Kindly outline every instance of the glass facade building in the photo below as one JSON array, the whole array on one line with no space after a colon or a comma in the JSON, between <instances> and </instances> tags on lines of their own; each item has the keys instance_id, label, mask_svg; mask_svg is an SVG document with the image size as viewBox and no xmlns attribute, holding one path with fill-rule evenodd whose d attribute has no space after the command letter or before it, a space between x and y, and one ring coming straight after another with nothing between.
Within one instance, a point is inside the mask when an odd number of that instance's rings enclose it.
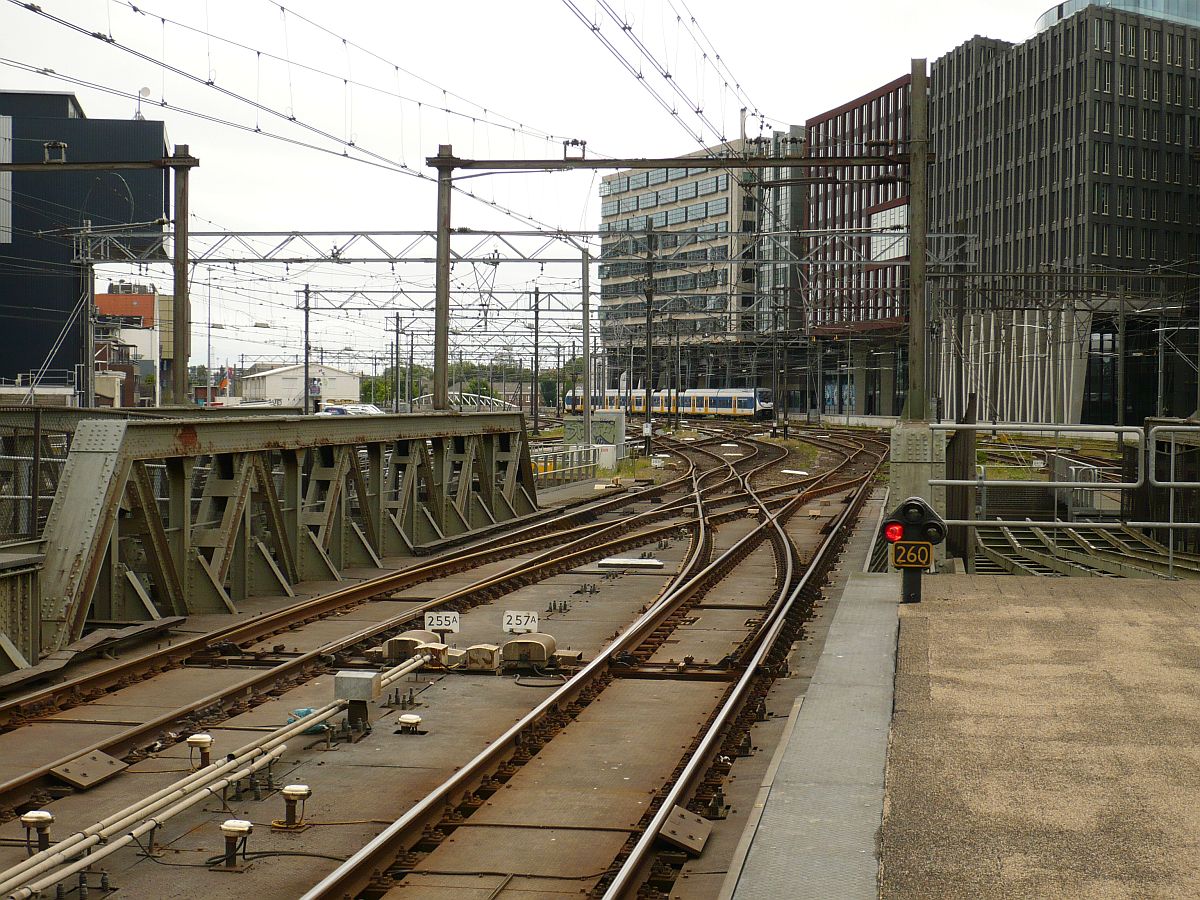
<instances>
[{"instance_id":1,"label":"glass facade building","mask_svg":"<svg viewBox=\"0 0 1200 900\"><path fill-rule=\"evenodd\" d=\"M1040 33L1050 28L1067 18L1091 6L1123 11L1162 19L1173 22L1200 27L1200 0L1068 0L1053 6L1039 17L1035 30Z\"/></svg>"},{"instance_id":2,"label":"glass facade building","mask_svg":"<svg viewBox=\"0 0 1200 900\"><path fill-rule=\"evenodd\" d=\"M755 268L737 264L746 243L753 240L759 227L753 171L680 166L672 168L623 171L606 176L601 183L600 335L608 364L610 387L617 387L623 373L633 369L635 381L645 369L646 281L647 229L653 229L653 341L657 347L679 342L688 386L697 386L701 369L710 374L716 365L702 349L705 345L735 343L739 334L754 328ZM743 142L737 141L691 155L742 154ZM661 382L666 367L655 363L656 382Z\"/></svg>"}]
</instances>

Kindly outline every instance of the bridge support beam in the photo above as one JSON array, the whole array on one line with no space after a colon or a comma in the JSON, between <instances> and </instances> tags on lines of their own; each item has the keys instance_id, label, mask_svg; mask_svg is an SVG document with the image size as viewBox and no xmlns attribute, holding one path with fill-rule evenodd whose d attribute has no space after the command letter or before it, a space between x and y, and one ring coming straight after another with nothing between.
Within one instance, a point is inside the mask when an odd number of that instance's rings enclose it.
<instances>
[{"instance_id":1,"label":"bridge support beam","mask_svg":"<svg viewBox=\"0 0 1200 900\"><path fill-rule=\"evenodd\" d=\"M386 559L432 551L439 543L536 512L536 493L522 417L511 412L330 418L298 417L126 421L88 420L79 423L45 529L45 565L42 572L39 633L17 642L33 659L78 640L90 618L112 622L141 621L167 615L236 611L238 602L255 595L293 594L297 582L338 579L346 567L384 567Z\"/></svg>"}]
</instances>

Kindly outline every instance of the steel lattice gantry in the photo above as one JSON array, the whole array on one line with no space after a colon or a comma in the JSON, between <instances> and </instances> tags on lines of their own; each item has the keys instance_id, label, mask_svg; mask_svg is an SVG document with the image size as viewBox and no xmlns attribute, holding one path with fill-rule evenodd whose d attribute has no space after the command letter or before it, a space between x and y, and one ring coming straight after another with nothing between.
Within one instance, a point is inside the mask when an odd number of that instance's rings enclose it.
<instances>
[{"instance_id":1,"label":"steel lattice gantry","mask_svg":"<svg viewBox=\"0 0 1200 900\"><path fill-rule=\"evenodd\" d=\"M291 416L223 421L203 418L151 421L85 420L78 425L44 531L45 563L41 578L40 624L30 640L32 660L80 638L86 622L137 621L172 615L237 611L236 602L253 595L293 595L293 585L310 579L341 580L341 571L350 566L383 566L383 558L419 554L451 538L536 512L536 495L522 416L509 412L336 418Z\"/></svg>"}]
</instances>

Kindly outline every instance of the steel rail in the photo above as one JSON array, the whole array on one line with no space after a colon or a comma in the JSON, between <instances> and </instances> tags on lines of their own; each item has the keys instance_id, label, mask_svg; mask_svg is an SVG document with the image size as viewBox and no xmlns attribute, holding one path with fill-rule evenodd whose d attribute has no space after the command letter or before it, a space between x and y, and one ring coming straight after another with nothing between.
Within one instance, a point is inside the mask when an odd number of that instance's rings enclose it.
<instances>
[{"instance_id":1,"label":"steel rail","mask_svg":"<svg viewBox=\"0 0 1200 900\"><path fill-rule=\"evenodd\" d=\"M662 595L598 655L473 759L461 767L448 779L370 841L352 857L307 892L301 900L323 900L354 897L378 875L382 874L411 843L416 830L432 827L439 821L451 797L473 791L488 778L488 773L518 749L527 730L571 703L608 671L616 654L633 650L687 599L732 560L739 560L747 546L759 543L768 528L776 525L776 516L760 503L765 519L721 555ZM785 502L785 508L795 509L809 496L806 490ZM698 507L699 538L707 533L706 518ZM738 477L744 486L749 476L741 473ZM764 468L780 460L776 458L761 464ZM725 460L725 465L734 472L734 464Z\"/></svg>"},{"instance_id":2,"label":"steel rail","mask_svg":"<svg viewBox=\"0 0 1200 900\"><path fill-rule=\"evenodd\" d=\"M243 643L260 640L304 620L326 616L383 592L411 586L468 568L471 563L481 565L496 561L495 554L502 553L501 559L519 555L570 533L571 528L595 527L584 524L567 527L585 517L595 517L633 503L644 501L682 487L689 477L686 472L678 478L642 491L625 493L544 521L530 524L505 535L487 539L464 553L450 551L431 560L258 616L247 622L238 622L136 657L124 663L0 701L0 729L24 721L41 706L58 712L62 698L105 691L113 685L124 686L139 668L157 670L176 665L218 643Z\"/></svg>"},{"instance_id":3,"label":"steel rail","mask_svg":"<svg viewBox=\"0 0 1200 900\"><path fill-rule=\"evenodd\" d=\"M525 563L498 575L479 581L322 645L267 669L259 670L235 683L162 713L149 720L108 736L0 783L0 804L15 805L11 796L22 790L29 791L40 781L51 775L52 770L82 755L99 751L115 756L122 756L142 746L191 717L212 712L275 687L280 683L304 674L333 657L365 642L373 642L386 632L397 630L429 611L509 586L517 588L519 580L537 572L552 574L554 570L574 565L591 557L600 557L667 536L677 531L683 523L672 523L646 530L636 531L598 545L587 545L588 538L580 538L566 554L557 549L535 563ZM619 523L618 527L637 528L627 523Z\"/></svg>"},{"instance_id":4,"label":"steel rail","mask_svg":"<svg viewBox=\"0 0 1200 900\"><path fill-rule=\"evenodd\" d=\"M164 811L169 807L176 810L180 800L200 791L207 791L213 782L242 765L267 757L275 760L282 752L286 742L344 711L350 703L345 700L335 700L305 716L275 729L226 755L224 759L200 769L83 830L75 832L47 850L36 853L0 874L0 894L10 891L33 878L44 879L47 873L85 852L89 854L88 865L111 852L115 845L109 839L152 816L156 827L174 814ZM429 655L423 654L383 672L381 685L385 690L406 675L430 661ZM59 880L72 873L68 870L60 873ZM102 846L93 852L91 847Z\"/></svg>"},{"instance_id":5,"label":"steel rail","mask_svg":"<svg viewBox=\"0 0 1200 900\"><path fill-rule=\"evenodd\" d=\"M773 606L766 621L770 623L763 633L750 657L746 661L744 670L715 716L711 719L707 730L685 765L683 771L668 790L652 820L610 881L603 896L604 900L615 900L632 894L635 888L634 882L654 848L655 843L675 806L680 805L719 748L727 727L741 708L759 671L783 629L790 610L827 559L839 549L844 538L844 530L856 514L870 482L872 472L861 477L855 500L842 511L798 581L787 594L786 600Z\"/></svg>"},{"instance_id":6,"label":"steel rail","mask_svg":"<svg viewBox=\"0 0 1200 900\"><path fill-rule=\"evenodd\" d=\"M477 591L502 587L507 580L525 574L538 565L563 565L564 559L560 549L464 589L446 595L384 622L375 624L266 671L259 672L233 685L163 714L148 722L12 779L0 785L0 796L7 798L23 788L27 790L50 774L51 769L84 753L100 750L117 754L124 748L140 746L154 734L172 726L178 726L181 719L222 708L225 704L250 697L266 687L298 674L305 674L310 667L323 663L329 657L377 636L380 632L406 623L426 610L462 599ZM567 554L568 561L582 553L602 555L616 547L645 542L660 534L670 534L686 523L673 523L642 534L629 535L602 545L580 546L589 539L584 536L571 543L570 549L579 551ZM701 489L699 482L712 473L697 474L695 464L681 478L691 478L697 504L708 489ZM652 510L640 515L660 517L664 510ZM600 530L628 529L626 522ZM731 472L734 468L729 463L709 453ZM703 523L702 509L697 506L697 521ZM709 489L719 488L723 481ZM697 448L700 453L708 453L702 448ZM732 498L716 498L723 502Z\"/></svg>"},{"instance_id":7,"label":"steel rail","mask_svg":"<svg viewBox=\"0 0 1200 900\"><path fill-rule=\"evenodd\" d=\"M264 670L257 671L235 683L110 736L0 783L0 803L13 807L19 791L30 792L56 768L84 754L100 751L117 756L125 755L192 717L214 712L296 677L302 676L331 657L411 622L426 612L476 596L519 586L519 581L535 573L553 574L553 570L572 565L591 556L602 556L669 535L690 523L678 522L639 531L642 523L674 514L670 509L653 509L613 525L583 526L573 530L590 532L529 561L364 628ZM333 594L343 605L396 589L398 580L406 573L396 573ZM311 602L286 608L282 617L288 625L312 618ZM214 644L211 634L192 644L191 651L180 658L185 658ZM694 481L694 467L669 484L688 478ZM596 545L596 536L620 535ZM258 628L256 637L272 631ZM228 631L240 632L247 626L238 626ZM631 496L644 497L646 492Z\"/></svg>"}]
</instances>

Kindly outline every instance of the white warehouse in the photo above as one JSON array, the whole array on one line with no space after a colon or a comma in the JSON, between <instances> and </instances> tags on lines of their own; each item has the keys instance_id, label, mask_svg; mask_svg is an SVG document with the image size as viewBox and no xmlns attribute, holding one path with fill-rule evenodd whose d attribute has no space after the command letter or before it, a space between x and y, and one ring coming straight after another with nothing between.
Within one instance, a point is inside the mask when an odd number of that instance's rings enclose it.
<instances>
[{"instance_id":1,"label":"white warehouse","mask_svg":"<svg viewBox=\"0 0 1200 900\"><path fill-rule=\"evenodd\" d=\"M242 396L244 401L266 402L286 406L303 406L304 366L299 363L244 377L242 381ZM321 364L309 364L309 381L319 383L319 394L310 393L310 397L317 397L322 404L331 403L360 402L360 375Z\"/></svg>"}]
</instances>

